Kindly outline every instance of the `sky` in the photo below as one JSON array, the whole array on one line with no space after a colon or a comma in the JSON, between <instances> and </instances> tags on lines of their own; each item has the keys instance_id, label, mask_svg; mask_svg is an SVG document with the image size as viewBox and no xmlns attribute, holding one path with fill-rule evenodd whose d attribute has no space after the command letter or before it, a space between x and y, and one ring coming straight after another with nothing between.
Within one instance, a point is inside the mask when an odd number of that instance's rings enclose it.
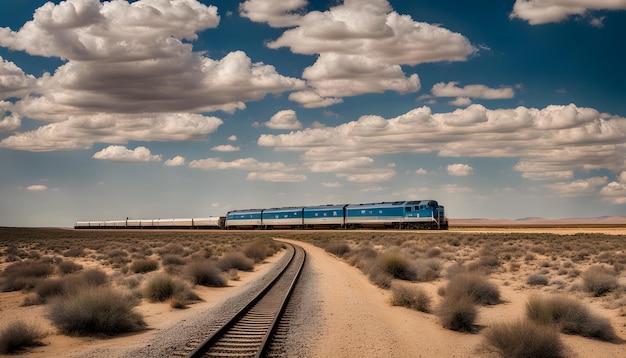
<instances>
[{"instance_id":1,"label":"sky","mask_svg":"<svg viewBox=\"0 0 626 358\"><path fill-rule=\"evenodd\" d=\"M398 1L376 0L215 0L69 0L63 1L13 0L0 2L0 226L72 226L77 220L99 220L221 216L234 209L432 199L445 206L449 218L571 218L626 214L626 21L626 0L450 0Z\"/></svg>"}]
</instances>

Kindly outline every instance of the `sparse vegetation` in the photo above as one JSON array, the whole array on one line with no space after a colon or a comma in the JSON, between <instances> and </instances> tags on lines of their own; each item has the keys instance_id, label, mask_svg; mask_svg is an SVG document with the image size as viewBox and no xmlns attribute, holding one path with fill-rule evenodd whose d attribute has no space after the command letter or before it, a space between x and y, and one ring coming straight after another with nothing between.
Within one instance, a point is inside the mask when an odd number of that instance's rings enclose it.
<instances>
[{"instance_id":1,"label":"sparse vegetation","mask_svg":"<svg viewBox=\"0 0 626 358\"><path fill-rule=\"evenodd\" d=\"M462 332L476 332L475 321L477 317L478 311L474 303L474 299L468 294L457 296L450 296L446 295L440 304L437 308L436 313L440 319L443 327L452 330Z\"/></svg>"},{"instance_id":2,"label":"sparse vegetation","mask_svg":"<svg viewBox=\"0 0 626 358\"><path fill-rule=\"evenodd\" d=\"M582 275L583 283L585 290L597 296L601 296L618 288L618 285L614 270L602 265L595 265L588 268Z\"/></svg>"},{"instance_id":3,"label":"sparse vegetation","mask_svg":"<svg viewBox=\"0 0 626 358\"><path fill-rule=\"evenodd\" d=\"M617 337L609 320L591 313L583 303L572 297L560 295L552 295L554 296L544 298L537 296L530 297L526 305L526 313L528 318L541 324L548 325L554 325L562 332L568 334L580 335L586 337L593 338L605 341L616 341Z\"/></svg>"},{"instance_id":4,"label":"sparse vegetation","mask_svg":"<svg viewBox=\"0 0 626 358\"><path fill-rule=\"evenodd\" d=\"M254 260L247 257L241 252L235 251L225 253L217 262L217 265L219 269L226 272L233 268L244 271L252 271L254 267Z\"/></svg>"},{"instance_id":5,"label":"sparse vegetation","mask_svg":"<svg viewBox=\"0 0 626 358\"><path fill-rule=\"evenodd\" d=\"M542 325L526 320L520 320L509 323L498 323L489 328L485 333L485 341L489 350L497 352L502 358L529 358L533 357L552 358L557 358L566 357L566 351L557 331L551 327Z\"/></svg>"},{"instance_id":6,"label":"sparse vegetation","mask_svg":"<svg viewBox=\"0 0 626 358\"><path fill-rule=\"evenodd\" d=\"M206 286L221 287L226 286L227 281L221 270L216 266L215 262L207 260L198 260L190 263L186 266L186 274L190 277L193 284Z\"/></svg>"},{"instance_id":7,"label":"sparse vegetation","mask_svg":"<svg viewBox=\"0 0 626 358\"><path fill-rule=\"evenodd\" d=\"M98 287L93 289L82 290L73 295L59 297L51 303L48 309L48 316L54 325L64 334L81 336L90 335L112 335L139 330L147 325L141 316L133 310L139 302L131 296L116 291L109 287Z\"/></svg>"},{"instance_id":8,"label":"sparse vegetation","mask_svg":"<svg viewBox=\"0 0 626 358\"><path fill-rule=\"evenodd\" d=\"M181 308L185 306L186 302L193 300L199 300L199 297L181 280L165 274L160 274L153 277L147 282L142 296L152 301L162 302L167 300L171 300L172 307Z\"/></svg>"},{"instance_id":9,"label":"sparse vegetation","mask_svg":"<svg viewBox=\"0 0 626 358\"><path fill-rule=\"evenodd\" d=\"M0 330L0 354L10 354L24 349L27 347L39 346L44 344L39 340L46 336L45 332L41 329L38 325L19 320L8 324L7 326Z\"/></svg>"},{"instance_id":10,"label":"sparse vegetation","mask_svg":"<svg viewBox=\"0 0 626 358\"><path fill-rule=\"evenodd\" d=\"M158 269L158 261L151 259L137 259L133 260L130 266L130 270L135 273L144 273L154 271Z\"/></svg>"},{"instance_id":11,"label":"sparse vegetation","mask_svg":"<svg viewBox=\"0 0 626 358\"><path fill-rule=\"evenodd\" d=\"M470 297L474 303L485 305L493 305L501 303L500 292L496 285L488 281L484 275L472 272L463 272L457 274L452 277L446 286L445 291L445 296L452 299L459 298Z\"/></svg>"},{"instance_id":12,"label":"sparse vegetation","mask_svg":"<svg viewBox=\"0 0 626 358\"><path fill-rule=\"evenodd\" d=\"M401 306L427 313L431 312L431 299L425 291L418 287L411 287L403 285L394 285L391 287L392 295L391 303L395 306Z\"/></svg>"}]
</instances>

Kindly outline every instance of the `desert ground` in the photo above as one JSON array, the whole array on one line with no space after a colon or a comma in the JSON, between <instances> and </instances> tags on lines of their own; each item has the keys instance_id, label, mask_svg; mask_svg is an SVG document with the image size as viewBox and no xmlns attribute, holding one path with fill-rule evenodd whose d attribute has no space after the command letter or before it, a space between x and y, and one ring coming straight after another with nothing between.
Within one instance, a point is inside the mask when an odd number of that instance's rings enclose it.
<instances>
[{"instance_id":1,"label":"desert ground","mask_svg":"<svg viewBox=\"0 0 626 358\"><path fill-rule=\"evenodd\" d=\"M35 231L2 229L3 239L0 243L0 279L4 289L0 294L0 334L5 334L12 322L23 321L39 329L38 345L21 348L10 354L31 357L117 357L150 343L157 333L200 313L241 291L264 274L284 253L281 249L259 261L249 270L227 270L222 273L228 280L225 287L213 287L186 281L198 298L187 300L180 309L170 301L156 302L145 297L146 286L154 276L165 273L186 279L184 267L199 257L216 262L233 251L244 251L248 244L260 238L298 243L307 250L307 263L295 297L298 309L289 331L287 357L446 357L505 356L486 338L499 325L529 320L528 305L532 299L573 299L587 313L578 316L578 329L557 324L552 325L564 357L626 357L626 226L600 227L458 227L446 232L353 231L195 232L80 232L72 230ZM53 296L42 302L38 298L42 284L37 281L18 290L6 291L7 267L19 261L52 262L59 267L43 280L63 279L92 268L104 271L107 277L105 285L131 292L139 301L133 311L143 316L145 327L129 334L65 334L49 319ZM465 325L451 327L443 311L459 277L480 278L498 298L489 302L472 302L472 313ZM428 303L417 308L398 305L399 286L417 290ZM134 273L133 266L138 259L158 261L157 268L148 272ZM59 273L61 261L71 261L81 266L75 273ZM182 259L177 265L169 264L174 255ZM390 261L395 264L396 271L387 271Z\"/></svg>"}]
</instances>

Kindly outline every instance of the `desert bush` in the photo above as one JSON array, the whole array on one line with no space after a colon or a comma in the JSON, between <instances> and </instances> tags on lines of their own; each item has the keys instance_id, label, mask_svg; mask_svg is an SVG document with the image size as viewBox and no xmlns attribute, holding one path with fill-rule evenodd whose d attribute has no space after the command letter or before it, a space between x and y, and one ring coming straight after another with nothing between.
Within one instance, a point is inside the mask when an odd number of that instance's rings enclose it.
<instances>
[{"instance_id":1,"label":"desert bush","mask_svg":"<svg viewBox=\"0 0 626 358\"><path fill-rule=\"evenodd\" d=\"M391 287L392 281L392 276L382 270L378 268L375 268L369 271L368 277L371 282L377 286L381 288L387 289Z\"/></svg>"},{"instance_id":2,"label":"desert bush","mask_svg":"<svg viewBox=\"0 0 626 358\"><path fill-rule=\"evenodd\" d=\"M532 285L548 285L549 279L548 281L548 276L543 274L538 273L534 273L534 274L529 275L526 281L527 284Z\"/></svg>"},{"instance_id":3,"label":"desert bush","mask_svg":"<svg viewBox=\"0 0 626 358\"><path fill-rule=\"evenodd\" d=\"M79 273L79 277L88 285L95 286L104 285L107 281L107 276L105 272L99 269L93 268L84 270Z\"/></svg>"},{"instance_id":4,"label":"desert bush","mask_svg":"<svg viewBox=\"0 0 626 358\"><path fill-rule=\"evenodd\" d=\"M85 256L85 251L84 247L75 246L63 252L63 256L68 257L80 257Z\"/></svg>"},{"instance_id":5,"label":"desert bush","mask_svg":"<svg viewBox=\"0 0 626 358\"><path fill-rule=\"evenodd\" d=\"M186 263L185 259L181 256L177 254L164 254L162 258L162 264L165 265L183 265Z\"/></svg>"},{"instance_id":6,"label":"desert bush","mask_svg":"<svg viewBox=\"0 0 626 358\"><path fill-rule=\"evenodd\" d=\"M156 260L150 259L136 259L134 260L133 260L130 266L131 271L135 273L144 273L154 271L158 269L158 263Z\"/></svg>"},{"instance_id":7,"label":"desert bush","mask_svg":"<svg viewBox=\"0 0 626 358\"><path fill-rule=\"evenodd\" d=\"M244 271L252 271L254 267L254 260L247 257L241 252L232 251L224 254L217 262L217 267L223 271L227 271L233 268Z\"/></svg>"},{"instance_id":8,"label":"desert bush","mask_svg":"<svg viewBox=\"0 0 626 358\"><path fill-rule=\"evenodd\" d=\"M436 247L432 247L426 250L426 255L428 258L432 258L440 256L442 252L442 250L440 247L434 246Z\"/></svg>"},{"instance_id":9,"label":"desert bush","mask_svg":"<svg viewBox=\"0 0 626 358\"><path fill-rule=\"evenodd\" d=\"M7 354L14 353L27 347L39 346L44 344L39 340L47 335L43 331L38 325L27 323L23 321L16 321L9 324L0 331L0 354Z\"/></svg>"},{"instance_id":10,"label":"desert bush","mask_svg":"<svg viewBox=\"0 0 626 358\"><path fill-rule=\"evenodd\" d=\"M350 251L350 246L345 242L329 242L331 243L324 244L323 247L325 251L339 257L343 257L343 255L349 253Z\"/></svg>"},{"instance_id":11,"label":"desert bush","mask_svg":"<svg viewBox=\"0 0 626 358\"><path fill-rule=\"evenodd\" d=\"M222 287L227 285L227 281L220 269L216 266L215 262L207 260L199 260L189 263L186 267L186 273L191 279L192 283L199 285L217 287Z\"/></svg>"},{"instance_id":12,"label":"desert bush","mask_svg":"<svg viewBox=\"0 0 626 358\"><path fill-rule=\"evenodd\" d=\"M418 259L415 264L416 276L416 280L422 282L427 282L435 280L440 277L441 268L442 266L440 260L436 258L430 258L428 259Z\"/></svg>"},{"instance_id":13,"label":"desert bush","mask_svg":"<svg viewBox=\"0 0 626 358\"><path fill-rule=\"evenodd\" d=\"M476 319L478 311L474 304L474 300L470 295L450 296L446 294L436 310L436 314L440 319L443 327L452 330L462 332L475 332L475 327L474 323Z\"/></svg>"},{"instance_id":14,"label":"desert bush","mask_svg":"<svg viewBox=\"0 0 626 358\"><path fill-rule=\"evenodd\" d=\"M617 337L609 320L591 313L583 303L572 297L557 295L547 298L543 298L536 296L531 296L526 305L526 314L528 318L538 323L546 325L556 325L562 333L580 335L586 337L593 338L605 341L616 341Z\"/></svg>"},{"instance_id":15,"label":"desert bush","mask_svg":"<svg viewBox=\"0 0 626 358\"><path fill-rule=\"evenodd\" d=\"M177 308L181 308L190 300L199 300L200 298L184 281L165 274L161 274L151 278L147 283L143 291L143 297L144 297L152 301L162 302L168 300L172 300L176 302L171 302L172 307ZM173 307L176 306L180 306L182 301L182 307Z\"/></svg>"},{"instance_id":16,"label":"desert bush","mask_svg":"<svg viewBox=\"0 0 626 358\"><path fill-rule=\"evenodd\" d=\"M617 278L615 276L615 272L611 269L602 265L595 265L588 268L582 275L584 289L588 292L592 293L596 296L601 296L618 288Z\"/></svg>"},{"instance_id":17,"label":"desert bush","mask_svg":"<svg viewBox=\"0 0 626 358\"><path fill-rule=\"evenodd\" d=\"M477 273L468 272L470 273L459 273L451 277L445 289L445 296L450 298L467 296L471 297L474 303L486 305L493 305L501 303L500 292L497 286L487 280L484 276Z\"/></svg>"},{"instance_id":18,"label":"desert bush","mask_svg":"<svg viewBox=\"0 0 626 358\"><path fill-rule=\"evenodd\" d=\"M401 306L413 309L419 311L429 313L431 308L431 299L425 291L418 287L411 287L403 285L393 285L391 288L392 294L391 303L395 306Z\"/></svg>"},{"instance_id":19,"label":"desert bush","mask_svg":"<svg viewBox=\"0 0 626 358\"><path fill-rule=\"evenodd\" d=\"M2 274L2 291L6 292L11 291L16 291L24 289L30 289L34 287L40 278L46 277L52 274L54 270L53 264L38 261L26 260L24 261L16 262L6 267Z\"/></svg>"},{"instance_id":20,"label":"desert bush","mask_svg":"<svg viewBox=\"0 0 626 358\"><path fill-rule=\"evenodd\" d=\"M398 253L386 253L379 256L376 260L375 265L393 278L404 280L413 281L417 279L417 273L415 267L413 267L407 259Z\"/></svg>"},{"instance_id":21,"label":"desert bush","mask_svg":"<svg viewBox=\"0 0 626 358\"><path fill-rule=\"evenodd\" d=\"M98 287L96 288L82 290L73 295L58 297L48 307L48 316L52 322L62 333L70 335L112 335L139 330L147 325L140 314L136 313L133 309L139 302L133 297L116 291L109 287Z\"/></svg>"},{"instance_id":22,"label":"desert bush","mask_svg":"<svg viewBox=\"0 0 626 358\"><path fill-rule=\"evenodd\" d=\"M248 244L243 247L242 251L246 257L253 259L257 263L262 261L266 258L275 254L280 248L280 244L271 239L267 238L259 238Z\"/></svg>"},{"instance_id":23,"label":"desert bush","mask_svg":"<svg viewBox=\"0 0 626 358\"><path fill-rule=\"evenodd\" d=\"M58 266L60 273L64 274L68 274L73 273L82 269L84 267L83 266L72 261L64 260L59 263Z\"/></svg>"},{"instance_id":24,"label":"desert bush","mask_svg":"<svg viewBox=\"0 0 626 358\"><path fill-rule=\"evenodd\" d=\"M485 341L490 350L497 352L502 358L529 358L533 357L552 358L557 358L566 357L565 348L559 337L558 331L548 326L540 325L531 321L525 320L520 320L509 323L498 323L489 328L485 333Z\"/></svg>"}]
</instances>

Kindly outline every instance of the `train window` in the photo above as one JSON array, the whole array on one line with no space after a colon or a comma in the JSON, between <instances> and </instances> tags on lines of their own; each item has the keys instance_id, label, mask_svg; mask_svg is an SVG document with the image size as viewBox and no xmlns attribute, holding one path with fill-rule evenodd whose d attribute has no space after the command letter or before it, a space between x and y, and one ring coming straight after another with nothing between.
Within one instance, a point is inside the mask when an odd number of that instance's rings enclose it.
<instances>
[{"instance_id":1,"label":"train window","mask_svg":"<svg viewBox=\"0 0 626 358\"><path fill-rule=\"evenodd\" d=\"M338 216L337 212L335 210L333 213L333 216Z\"/></svg>"},{"instance_id":2,"label":"train window","mask_svg":"<svg viewBox=\"0 0 626 358\"><path fill-rule=\"evenodd\" d=\"M361 210L361 213L364 214L366 213L366 210Z\"/></svg>"},{"instance_id":3,"label":"train window","mask_svg":"<svg viewBox=\"0 0 626 358\"><path fill-rule=\"evenodd\" d=\"M324 213L325 218L327 215L327 213Z\"/></svg>"},{"instance_id":4,"label":"train window","mask_svg":"<svg viewBox=\"0 0 626 358\"><path fill-rule=\"evenodd\" d=\"M314 214L316 218L317 217L320 215L317 213Z\"/></svg>"},{"instance_id":5,"label":"train window","mask_svg":"<svg viewBox=\"0 0 626 358\"><path fill-rule=\"evenodd\" d=\"M411 212L411 210L412 212L411 207L405 207L405 211L407 212Z\"/></svg>"}]
</instances>

